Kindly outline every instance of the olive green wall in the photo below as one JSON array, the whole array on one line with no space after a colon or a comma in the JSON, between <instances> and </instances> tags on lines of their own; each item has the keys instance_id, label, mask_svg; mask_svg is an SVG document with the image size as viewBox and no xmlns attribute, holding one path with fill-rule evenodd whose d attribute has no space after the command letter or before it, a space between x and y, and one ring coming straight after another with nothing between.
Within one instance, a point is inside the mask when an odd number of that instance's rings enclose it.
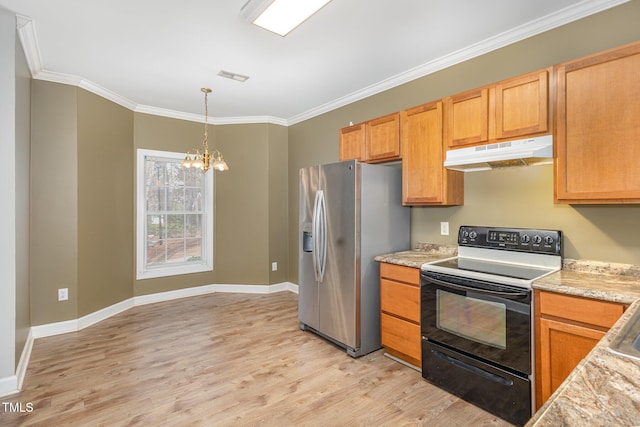
<instances>
[{"instance_id":1,"label":"olive green wall","mask_svg":"<svg viewBox=\"0 0 640 427\"><path fill-rule=\"evenodd\" d=\"M286 228L287 217L279 214L286 206L287 191L286 182L282 175L287 165L286 147L287 143L287 128L270 124L244 124L240 125L220 125L215 127L215 142L231 169L227 172L216 175L216 241L215 264L218 271L218 284L271 284L286 280L285 274L271 274L271 260L287 263L287 247L271 240L272 235ZM286 264L282 268L286 273Z\"/></svg>"},{"instance_id":2,"label":"olive green wall","mask_svg":"<svg viewBox=\"0 0 640 427\"><path fill-rule=\"evenodd\" d=\"M77 126L77 89L71 86L34 80L32 84L31 215L30 295L32 325L36 325L78 318L78 178L77 173L78 151ZM57 288L69 288L69 301L57 302Z\"/></svg>"},{"instance_id":3,"label":"olive green wall","mask_svg":"<svg viewBox=\"0 0 640 427\"><path fill-rule=\"evenodd\" d=\"M288 157L288 131L286 127L271 125L269 129L269 164L268 168L269 180L269 234L268 238L269 248L269 283L273 284L287 281L288 273ZM277 262L277 271L271 271L270 263Z\"/></svg>"},{"instance_id":4,"label":"olive green wall","mask_svg":"<svg viewBox=\"0 0 640 427\"><path fill-rule=\"evenodd\" d=\"M634 0L628 3L544 33L448 68L292 126L289 130L289 281L297 282L298 218L298 169L310 165L338 160L338 130L351 122L356 123L434 100L466 90L640 39L640 1ZM449 208L427 207L412 208L412 243L427 242L455 244L455 230L463 223L474 224L557 228L565 231L565 257L628 263L639 263L640 237L637 226L631 228L632 218L640 216L640 206L608 206L575 207L563 205L553 205L553 180L551 167L533 167L465 174L465 206ZM439 236L439 221L450 221L451 236Z\"/></svg>"},{"instance_id":5,"label":"olive green wall","mask_svg":"<svg viewBox=\"0 0 640 427\"><path fill-rule=\"evenodd\" d=\"M92 93L77 89L78 159L77 167L78 181L77 203L78 211L78 317L85 315L132 297L131 278L133 274L133 250L130 237L133 233L133 158L130 153L133 142L133 113L129 110Z\"/></svg>"},{"instance_id":6,"label":"olive green wall","mask_svg":"<svg viewBox=\"0 0 640 427\"><path fill-rule=\"evenodd\" d=\"M271 124L209 125L209 146L220 150L230 167L228 172L214 174L215 199L214 272L141 280L134 280L134 295L141 295L209 284L239 284L266 285L285 281L287 276L288 245L286 239L271 240L271 235L280 236L287 231L286 207L287 203L287 131L285 127ZM145 114L135 113L134 146L138 148L182 152L201 145L204 130L203 124ZM279 271L271 273L271 260L279 262Z\"/></svg>"},{"instance_id":7,"label":"olive green wall","mask_svg":"<svg viewBox=\"0 0 640 427\"><path fill-rule=\"evenodd\" d=\"M31 325L29 295L29 239L30 183L30 139L31 77L21 45L16 37L15 51L16 99L16 143L16 265L16 311L15 360L17 366L28 337L29 331Z\"/></svg>"},{"instance_id":8,"label":"olive green wall","mask_svg":"<svg viewBox=\"0 0 640 427\"><path fill-rule=\"evenodd\" d=\"M31 319L33 325L37 325L75 319L126 299L132 296L131 279L133 272L133 249L130 242L133 229L133 160L131 154L133 142L133 112L77 87L35 80L33 84L32 112L31 235L30 281ZM57 302L58 288L69 288L69 301Z\"/></svg>"}]
</instances>

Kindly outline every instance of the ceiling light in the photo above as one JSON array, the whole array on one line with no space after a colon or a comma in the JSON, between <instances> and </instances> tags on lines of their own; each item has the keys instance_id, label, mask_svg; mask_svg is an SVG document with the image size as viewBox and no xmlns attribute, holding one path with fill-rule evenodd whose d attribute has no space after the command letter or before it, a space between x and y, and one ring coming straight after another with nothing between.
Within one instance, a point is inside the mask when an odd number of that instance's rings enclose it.
<instances>
[{"instance_id":1,"label":"ceiling light","mask_svg":"<svg viewBox=\"0 0 640 427\"><path fill-rule=\"evenodd\" d=\"M229 72L224 70L220 70L217 75L223 77L227 78L241 82L244 82L249 79L249 77L235 73Z\"/></svg>"},{"instance_id":2,"label":"ceiling light","mask_svg":"<svg viewBox=\"0 0 640 427\"><path fill-rule=\"evenodd\" d=\"M286 35L295 28L316 12L331 0L250 0L242 7L241 12L244 17L254 24L282 36Z\"/></svg>"},{"instance_id":3,"label":"ceiling light","mask_svg":"<svg viewBox=\"0 0 640 427\"><path fill-rule=\"evenodd\" d=\"M185 159L181 162L181 166L188 168L192 167L201 169L206 173L211 166L214 170L221 171L227 171L229 168L222 155L216 148L210 153L208 148L208 94L213 91L209 88L201 88L201 90L205 95L205 125L203 143L203 149L202 154L199 149L193 149L187 152ZM192 160L190 153L195 152L193 159Z\"/></svg>"}]
</instances>

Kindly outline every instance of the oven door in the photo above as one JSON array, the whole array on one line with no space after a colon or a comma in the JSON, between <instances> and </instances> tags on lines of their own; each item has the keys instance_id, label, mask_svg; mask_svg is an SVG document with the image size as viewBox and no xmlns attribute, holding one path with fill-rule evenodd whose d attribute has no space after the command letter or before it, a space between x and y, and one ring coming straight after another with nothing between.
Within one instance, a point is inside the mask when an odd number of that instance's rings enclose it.
<instances>
[{"instance_id":1,"label":"oven door","mask_svg":"<svg viewBox=\"0 0 640 427\"><path fill-rule=\"evenodd\" d=\"M424 339L497 365L511 369L526 376L531 374L531 289L498 284L434 272L421 272L421 334Z\"/></svg>"}]
</instances>

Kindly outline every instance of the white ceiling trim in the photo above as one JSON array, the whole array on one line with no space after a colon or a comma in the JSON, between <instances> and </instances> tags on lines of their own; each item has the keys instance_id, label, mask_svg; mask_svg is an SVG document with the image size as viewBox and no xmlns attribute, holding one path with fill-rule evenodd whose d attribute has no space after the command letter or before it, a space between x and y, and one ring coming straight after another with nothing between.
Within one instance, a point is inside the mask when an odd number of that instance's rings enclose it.
<instances>
[{"instance_id":1,"label":"white ceiling trim","mask_svg":"<svg viewBox=\"0 0 640 427\"><path fill-rule=\"evenodd\" d=\"M292 117L287 120L289 126L293 125L376 94L460 63L555 28L621 4L625 3L631 0L586 0L581 3L548 15L508 31L489 38L406 71L325 104Z\"/></svg>"},{"instance_id":2,"label":"white ceiling trim","mask_svg":"<svg viewBox=\"0 0 640 427\"><path fill-rule=\"evenodd\" d=\"M286 126L293 125L419 78L544 32L624 3L631 0L585 0L578 4L548 15L503 33L479 42L371 85L287 119L270 116L226 117L208 118L212 124L237 124L268 123ZM81 77L46 70L43 65L38 44L34 20L17 14L17 30L33 79L43 80L77 86L118 104L133 111L160 116L190 121L204 122L204 116L139 104Z\"/></svg>"}]
</instances>

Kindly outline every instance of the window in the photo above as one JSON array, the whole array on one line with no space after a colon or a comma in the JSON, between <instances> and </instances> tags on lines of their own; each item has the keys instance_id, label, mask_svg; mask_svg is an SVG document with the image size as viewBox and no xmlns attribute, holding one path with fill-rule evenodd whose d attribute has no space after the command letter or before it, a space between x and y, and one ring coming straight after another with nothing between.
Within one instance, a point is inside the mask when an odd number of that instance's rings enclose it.
<instances>
[{"instance_id":1,"label":"window","mask_svg":"<svg viewBox=\"0 0 640 427\"><path fill-rule=\"evenodd\" d=\"M142 279L200 272L213 270L213 172L205 173L198 169L182 168L180 164L186 154L138 149L137 157L137 279Z\"/></svg>"}]
</instances>

